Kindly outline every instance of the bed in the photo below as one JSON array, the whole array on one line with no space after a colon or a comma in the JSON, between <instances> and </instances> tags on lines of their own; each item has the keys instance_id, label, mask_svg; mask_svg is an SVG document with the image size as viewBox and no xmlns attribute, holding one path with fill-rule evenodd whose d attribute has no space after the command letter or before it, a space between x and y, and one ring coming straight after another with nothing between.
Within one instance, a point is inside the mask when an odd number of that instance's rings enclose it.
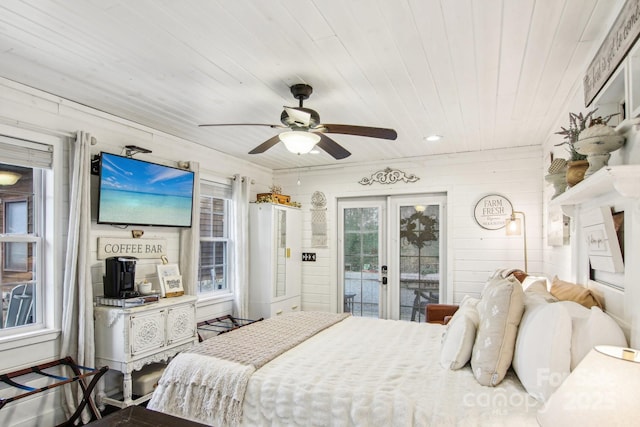
<instances>
[{"instance_id":1,"label":"bed","mask_svg":"<svg viewBox=\"0 0 640 427\"><path fill-rule=\"evenodd\" d=\"M494 274L487 282L480 298L465 298L447 325L421 323L354 317L347 314L316 312L291 313L252 324L204 341L177 356L167 367L149 403L148 408L211 425L222 426L384 426L517 426L538 425L539 415L572 371L595 345L626 346L626 338L617 323L604 313L582 286L553 282L570 299L561 301L549 292L549 282L544 278L526 278L522 283L513 275Z\"/></svg>"},{"instance_id":2,"label":"bed","mask_svg":"<svg viewBox=\"0 0 640 427\"><path fill-rule=\"evenodd\" d=\"M513 372L509 372L499 387L482 387L475 379L469 367L455 371L443 368L439 363L441 337L445 327L441 325L354 317L336 318L329 313L301 312L260 322L202 342L190 352L179 355L171 364L149 403L149 408L212 425L303 425L362 426L379 425L392 426L485 425L490 426L537 425L535 418L539 403L528 395ZM279 324L302 323L309 317L315 320L326 317L336 319L335 323L322 329L251 373L242 402L241 420L225 419L220 411L208 411L202 406L214 407L216 403L200 404L208 399L205 391L214 380L203 378L201 370L208 370L207 364L228 363L215 356L207 356L203 348L211 348L219 339L236 334L250 333L252 329L279 328ZM180 384L180 378L189 385Z\"/></svg>"}]
</instances>

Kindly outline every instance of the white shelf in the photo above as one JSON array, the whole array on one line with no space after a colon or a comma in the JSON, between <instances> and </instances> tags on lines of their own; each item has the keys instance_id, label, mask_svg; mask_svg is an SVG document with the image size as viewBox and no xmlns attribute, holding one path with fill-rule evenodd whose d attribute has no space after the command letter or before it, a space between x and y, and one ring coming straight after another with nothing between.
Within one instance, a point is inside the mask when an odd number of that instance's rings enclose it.
<instances>
[{"instance_id":1,"label":"white shelf","mask_svg":"<svg viewBox=\"0 0 640 427\"><path fill-rule=\"evenodd\" d=\"M640 118L636 117L631 119L626 119L616 126L615 129L619 134L623 134L625 133L636 126L640 125Z\"/></svg>"},{"instance_id":2,"label":"white shelf","mask_svg":"<svg viewBox=\"0 0 640 427\"><path fill-rule=\"evenodd\" d=\"M603 168L550 201L550 206L561 206L566 214L570 217L574 206L610 192L615 192L626 198L640 198L640 165L620 165L616 166L607 166Z\"/></svg>"}]
</instances>

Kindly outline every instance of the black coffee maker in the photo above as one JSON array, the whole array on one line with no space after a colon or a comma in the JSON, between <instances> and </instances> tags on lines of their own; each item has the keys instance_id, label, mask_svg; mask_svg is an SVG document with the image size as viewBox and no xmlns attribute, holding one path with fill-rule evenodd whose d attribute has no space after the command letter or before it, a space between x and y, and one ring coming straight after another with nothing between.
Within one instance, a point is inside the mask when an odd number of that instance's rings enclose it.
<instances>
[{"instance_id":1,"label":"black coffee maker","mask_svg":"<svg viewBox=\"0 0 640 427\"><path fill-rule=\"evenodd\" d=\"M105 260L105 275L103 279L104 296L112 298L126 298L138 296L138 294L135 290L135 269L137 258L120 256L121 257L110 257Z\"/></svg>"}]
</instances>

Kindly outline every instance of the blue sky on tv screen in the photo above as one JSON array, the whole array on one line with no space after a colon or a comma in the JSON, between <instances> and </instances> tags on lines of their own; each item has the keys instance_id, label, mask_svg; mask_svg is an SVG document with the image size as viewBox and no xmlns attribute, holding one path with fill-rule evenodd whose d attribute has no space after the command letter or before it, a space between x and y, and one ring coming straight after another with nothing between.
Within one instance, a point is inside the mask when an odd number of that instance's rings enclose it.
<instances>
[{"instance_id":1,"label":"blue sky on tv screen","mask_svg":"<svg viewBox=\"0 0 640 427\"><path fill-rule=\"evenodd\" d=\"M102 178L101 185L103 189L163 195L189 197L193 190L193 173L191 172L128 158L102 153Z\"/></svg>"}]
</instances>

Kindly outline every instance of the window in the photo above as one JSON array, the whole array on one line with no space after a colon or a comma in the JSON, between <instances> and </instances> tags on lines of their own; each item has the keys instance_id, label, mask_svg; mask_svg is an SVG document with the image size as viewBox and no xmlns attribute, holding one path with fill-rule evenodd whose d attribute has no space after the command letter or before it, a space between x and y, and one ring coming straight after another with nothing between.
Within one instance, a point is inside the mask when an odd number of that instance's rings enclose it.
<instances>
[{"instance_id":1,"label":"window","mask_svg":"<svg viewBox=\"0 0 640 427\"><path fill-rule=\"evenodd\" d=\"M0 136L0 234L0 291L2 298L2 304L0 316L0 337L10 336L37 327L44 327L45 313L44 299L47 283L45 271L45 213L54 211L45 207L46 180L52 180L51 166L53 157L52 146Z\"/></svg>"},{"instance_id":2,"label":"window","mask_svg":"<svg viewBox=\"0 0 640 427\"><path fill-rule=\"evenodd\" d=\"M229 277L229 261L230 257L229 226L231 190L229 186L206 181L202 181L201 185L200 206L200 251L198 277L198 295L203 296L212 296L231 292Z\"/></svg>"}]
</instances>

